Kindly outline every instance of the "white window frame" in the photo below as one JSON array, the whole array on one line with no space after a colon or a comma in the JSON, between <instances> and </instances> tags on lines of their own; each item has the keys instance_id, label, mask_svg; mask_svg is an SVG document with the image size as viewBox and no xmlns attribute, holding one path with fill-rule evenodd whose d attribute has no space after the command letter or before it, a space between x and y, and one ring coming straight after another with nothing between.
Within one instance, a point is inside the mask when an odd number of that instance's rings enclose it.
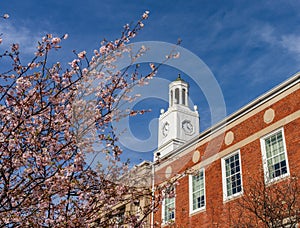
<instances>
[{"instance_id":1,"label":"white window frame","mask_svg":"<svg viewBox=\"0 0 300 228\"><path fill-rule=\"evenodd\" d=\"M206 206L206 192L205 175L205 171L203 167L202 169L198 170L197 174L193 175L189 175L189 208L190 214L192 214L202 210L205 210ZM196 209L193 209L193 180L193 176L197 176L200 172L203 172L203 181L204 199L204 206L201 207ZM202 190L201 188L200 191Z\"/></svg>"},{"instance_id":2,"label":"white window frame","mask_svg":"<svg viewBox=\"0 0 300 228\"><path fill-rule=\"evenodd\" d=\"M162 204L162 224L167 224L169 222L174 222L176 217L176 193L175 195L176 191L175 186L170 187L173 188L174 188L174 197L171 198L174 198L174 209L173 207L174 213L174 218L170 220L165 220L165 207L166 205L165 206L166 201L165 203L166 198L164 197ZM163 193L165 196L165 191Z\"/></svg>"},{"instance_id":3,"label":"white window frame","mask_svg":"<svg viewBox=\"0 0 300 228\"><path fill-rule=\"evenodd\" d=\"M260 140L262 155L262 159L264 171L264 179L266 184L274 182L286 177L290 175L289 165L288 160L286 145L285 138L284 129L282 128L280 128L262 137ZM268 168L266 147L265 140L278 133L279 132L281 132L282 135L283 147L284 152L283 153L285 157L286 165L287 172L286 173L276 177L272 178L270 178L269 174L269 170Z\"/></svg>"},{"instance_id":4,"label":"white window frame","mask_svg":"<svg viewBox=\"0 0 300 228\"><path fill-rule=\"evenodd\" d=\"M227 201L231 199L239 196L243 194L243 185L242 172L241 157L240 150L236 150L238 151L235 151L226 156L221 159L222 173L222 178L223 196L223 201ZM239 174L240 172L241 186L241 191L233 194L229 196L228 197L227 190L227 181L226 170L226 166L225 161L231 157L237 155L238 153L239 159L239 163L240 169Z\"/></svg>"}]
</instances>

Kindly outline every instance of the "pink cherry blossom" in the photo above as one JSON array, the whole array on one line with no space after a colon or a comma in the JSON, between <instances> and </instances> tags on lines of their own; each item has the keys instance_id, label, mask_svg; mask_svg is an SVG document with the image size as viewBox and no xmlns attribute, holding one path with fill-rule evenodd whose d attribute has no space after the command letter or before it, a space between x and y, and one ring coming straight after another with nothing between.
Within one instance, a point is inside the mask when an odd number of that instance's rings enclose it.
<instances>
[{"instance_id":1,"label":"pink cherry blossom","mask_svg":"<svg viewBox=\"0 0 300 228\"><path fill-rule=\"evenodd\" d=\"M68 34L64 34L63 37L64 41L65 40L68 38Z\"/></svg>"},{"instance_id":2,"label":"pink cherry blossom","mask_svg":"<svg viewBox=\"0 0 300 228\"><path fill-rule=\"evenodd\" d=\"M78 58L82 59L85 58L86 54L86 51L83 51L78 54Z\"/></svg>"},{"instance_id":3,"label":"pink cherry blossom","mask_svg":"<svg viewBox=\"0 0 300 228\"><path fill-rule=\"evenodd\" d=\"M143 19L147 19L149 16L149 11L145 11L142 17Z\"/></svg>"},{"instance_id":4,"label":"pink cherry blossom","mask_svg":"<svg viewBox=\"0 0 300 228\"><path fill-rule=\"evenodd\" d=\"M51 42L55 45L61 42L61 39L57 37L53 37L55 38L52 38Z\"/></svg>"},{"instance_id":5,"label":"pink cherry blossom","mask_svg":"<svg viewBox=\"0 0 300 228\"><path fill-rule=\"evenodd\" d=\"M149 11L146 11L134 27L126 25L120 38L113 41L103 41L101 45L89 60L85 51L80 52L75 60L71 60L67 69L62 69L65 64L55 61L56 55L52 55L53 49L59 48L63 40L67 38L67 34L59 38L49 34L45 35L38 44L32 60L25 64L21 63L22 48L17 44L13 44L9 50L0 55L0 61L11 61L12 69L0 74L0 133L0 227L113 227L117 223L111 218L120 212L118 206L124 204L130 204L143 197L156 199L140 211L142 216L126 215L123 220L131 227L141 227L144 218L158 207L162 198L157 194L154 198L150 186L135 188L141 178L129 178L132 171L128 172L128 164L121 162L120 157L122 150L118 144L118 138L112 125L112 121L121 119L129 115L143 114L147 110L121 110L122 104L138 97L129 95L129 91L136 85L146 84L155 73L156 67L151 64L151 71L144 76L136 73L116 71L116 63L118 59L128 55L131 49L124 44L131 40L144 25L143 20L148 18ZM105 165L100 163L98 169L91 169L85 157L90 153L102 153L106 158ZM101 145L102 151L96 151L95 143ZM133 58L137 58L145 51L145 47L141 47L141 52ZM124 96L119 96L121 91Z\"/></svg>"}]
</instances>

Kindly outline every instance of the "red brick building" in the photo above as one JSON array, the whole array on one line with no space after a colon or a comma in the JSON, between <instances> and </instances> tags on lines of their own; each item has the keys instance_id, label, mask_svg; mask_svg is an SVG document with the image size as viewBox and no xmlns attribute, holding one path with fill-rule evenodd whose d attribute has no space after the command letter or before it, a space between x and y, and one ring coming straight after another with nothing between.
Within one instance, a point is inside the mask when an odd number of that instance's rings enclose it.
<instances>
[{"instance_id":1,"label":"red brick building","mask_svg":"<svg viewBox=\"0 0 300 228\"><path fill-rule=\"evenodd\" d=\"M167 112L162 112L159 122L159 144L155 156L154 176L156 185L163 183L179 174L178 184L173 187L176 196L165 198L159 210L155 212L153 220L158 227L240 227L237 221L242 218L252 219L256 227L264 227L259 219L255 222L256 217L246 216L247 211L243 214L240 208L236 207L238 201L241 206L242 199L251 191L257 192L265 192L280 185L288 186L292 177L300 175L300 83L300 72L289 79L258 98L209 129L199 134L199 126L197 109L190 110L186 101L188 94L188 85L180 78L170 84L170 105ZM261 190L257 187L253 187L253 183L266 189ZM272 219L271 224L278 222ZM294 219L296 215L289 215Z\"/></svg>"}]
</instances>

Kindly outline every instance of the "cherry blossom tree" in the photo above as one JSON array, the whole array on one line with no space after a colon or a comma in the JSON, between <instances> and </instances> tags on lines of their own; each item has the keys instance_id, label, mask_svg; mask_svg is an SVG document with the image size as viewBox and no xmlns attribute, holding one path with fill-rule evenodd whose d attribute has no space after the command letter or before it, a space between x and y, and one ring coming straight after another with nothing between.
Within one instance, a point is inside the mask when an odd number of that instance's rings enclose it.
<instances>
[{"instance_id":1,"label":"cherry blossom tree","mask_svg":"<svg viewBox=\"0 0 300 228\"><path fill-rule=\"evenodd\" d=\"M120 160L121 149L112 122L126 116L145 112L145 110L121 110L122 103L131 101L136 96L129 96L128 92L135 86L141 86L154 76L157 69L152 63L150 73L144 76L140 75L135 60L146 51L143 46L134 54L128 44L143 27L143 23L148 17L149 12L146 11L135 25L125 25L121 37L113 41L103 41L100 48L94 51L93 57L89 58L86 51L74 52L76 58L69 63L69 67L65 68L63 63L51 61L53 50L59 50L63 41L67 36L58 37L48 34L39 42L34 57L24 65L19 44L12 44L10 49L0 54L1 67L0 80L0 227L107 227L115 225L113 218L120 212L118 205L136 202L141 197L146 196L154 200L150 186L138 187L124 182L120 176L125 175L128 169L128 164ZM158 196L156 203L152 203L142 210L141 215L129 214L123 221L134 227L142 227L143 219L157 207L161 200ZM96 169L92 169L90 164L86 162L86 155L98 153L97 149L107 157L104 165L100 163ZM117 60L129 52L131 57L131 64L125 69L119 71L116 67ZM9 18L6 13L2 18ZM0 35L0 44L2 39Z\"/></svg>"}]
</instances>

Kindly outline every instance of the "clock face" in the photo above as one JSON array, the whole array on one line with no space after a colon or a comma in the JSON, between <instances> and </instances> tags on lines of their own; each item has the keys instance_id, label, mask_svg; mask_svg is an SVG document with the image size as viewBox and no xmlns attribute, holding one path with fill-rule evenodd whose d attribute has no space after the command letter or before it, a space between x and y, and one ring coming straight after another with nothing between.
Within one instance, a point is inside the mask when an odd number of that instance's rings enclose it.
<instances>
[{"instance_id":1,"label":"clock face","mask_svg":"<svg viewBox=\"0 0 300 228\"><path fill-rule=\"evenodd\" d=\"M189 134L193 133L194 129L193 130L193 126L191 122L192 121L186 120L185 119L182 123L182 127L185 133Z\"/></svg>"},{"instance_id":2,"label":"clock face","mask_svg":"<svg viewBox=\"0 0 300 228\"><path fill-rule=\"evenodd\" d=\"M169 131L169 124L170 123L166 122L163 124L162 131L163 136L167 136Z\"/></svg>"}]
</instances>

